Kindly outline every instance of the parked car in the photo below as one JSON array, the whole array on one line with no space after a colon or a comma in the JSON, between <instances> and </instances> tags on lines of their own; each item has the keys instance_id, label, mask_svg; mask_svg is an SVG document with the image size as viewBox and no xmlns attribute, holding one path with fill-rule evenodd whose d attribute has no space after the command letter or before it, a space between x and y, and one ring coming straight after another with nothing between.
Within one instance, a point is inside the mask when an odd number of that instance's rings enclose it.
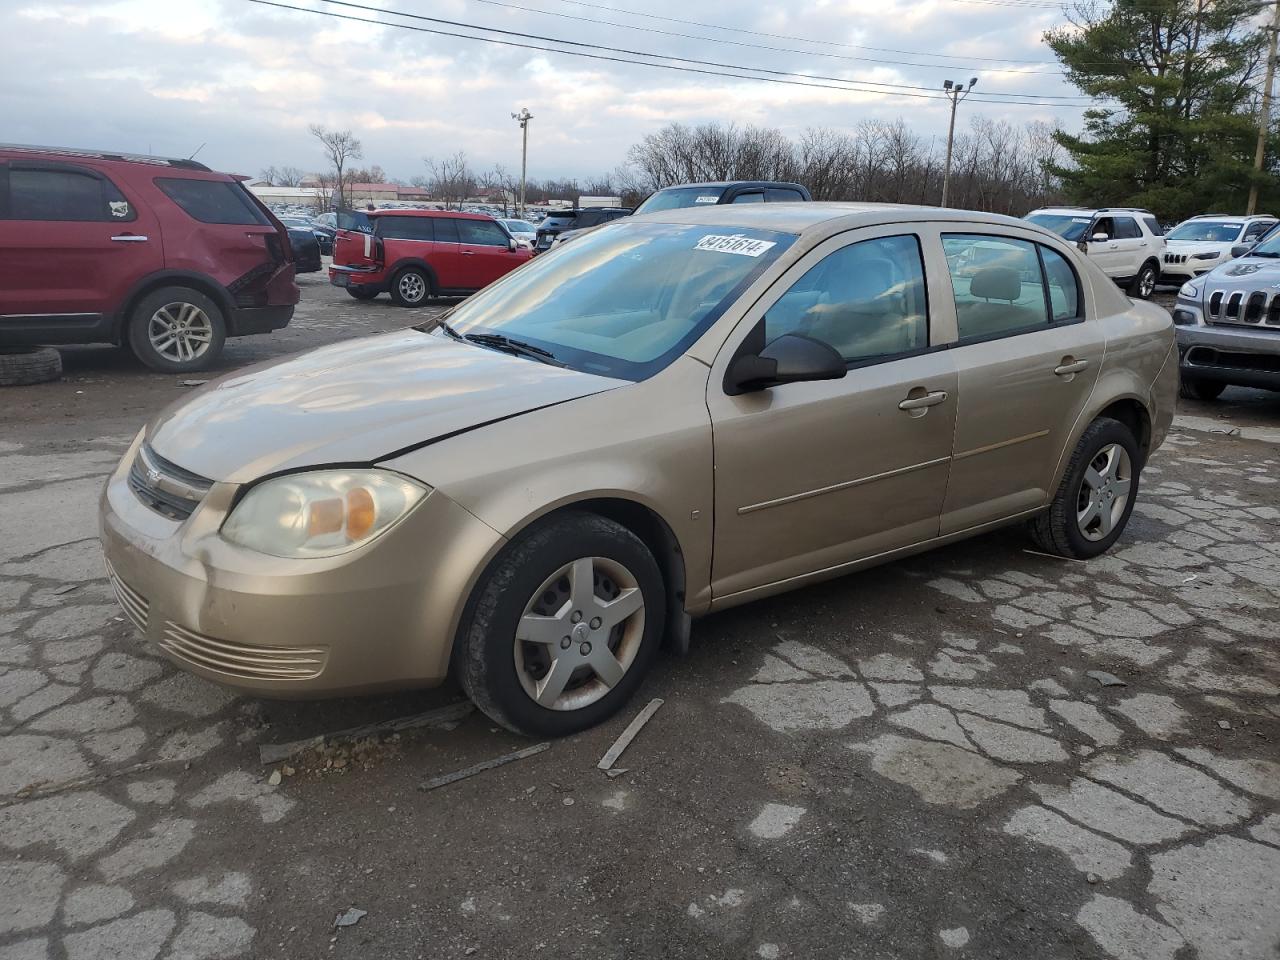
<instances>
[{"instance_id":1,"label":"parked car","mask_svg":"<svg viewBox=\"0 0 1280 960\"><path fill-rule=\"evenodd\" d=\"M420 307L431 297L465 295L477 291L530 259L531 251L520 245L501 223L486 215L442 211L394 210L341 215L329 273L331 284L345 288L351 296L365 301L387 291L399 306Z\"/></svg>"},{"instance_id":2,"label":"parked car","mask_svg":"<svg viewBox=\"0 0 1280 960\"><path fill-rule=\"evenodd\" d=\"M280 221L289 229L292 237L295 230L308 232L312 235L319 249L319 253L325 255L332 255L332 242L336 231L305 217L281 216Z\"/></svg>"},{"instance_id":3,"label":"parked car","mask_svg":"<svg viewBox=\"0 0 1280 960\"><path fill-rule=\"evenodd\" d=\"M242 178L215 172L195 161L62 148L0 146L0 345L113 343L126 346L146 365L166 373L202 370L217 360L226 338L268 332L288 325L299 297L288 235L283 225L241 183Z\"/></svg>"},{"instance_id":4,"label":"parked car","mask_svg":"<svg viewBox=\"0 0 1280 960\"><path fill-rule=\"evenodd\" d=\"M1131 296L1147 299L1153 293L1162 269L1165 247L1163 229L1156 217L1144 209L1119 207L1093 209L1069 207L1034 210L1025 219L1054 232L1073 243L1110 278L1125 288Z\"/></svg>"},{"instance_id":5,"label":"parked car","mask_svg":"<svg viewBox=\"0 0 1280 960\"><path fill-rule=\"evenodd\" d=\"M542 253L549 249L562 233L596 227L631 214L631 208L588 208L551 212L537 228L534 253Z\"/></svg>"},{"instance_id":6,"label":"parked car","mask_svg":"<svg viewBox=\"0 0 1280 960\"><path fill-rule=\"evenodd\" d=\"M1184 396L1213 401L1231 384L1280 391L1280 229L1249 250L1240 245L1233 252L1237 257L1184 284L1180 289L1173 313L1179 348L1182 390Z\"/></svg>"},{"instance_id":7,"label":"parked car","mask_svg":"<svg viewBox=\"0 0 1280 960\"><path fill-rule=\"evenodd\" d=\"M1144 463L1167 435L1177 398L1173 325L1161 307L1128 299L1067 241L1020 220L972 211L805 203L783 209L732 205L676 210L615 223L529 264L422 327L330 346L216 381L154 418L134 440L104 489L101 524L104 549L120 603L147 638L187 671L262 695L315 696L438 684L450 670L493 720L533 736L563 735L605 720L638 689L662 642L687 647L690 619L1023 520L1042 550L1083 560L1114 545L1130 516ZM947 266L976 242L1004 253L974 274L949 278Z\"/></svg>"},{"instance_id":8,"label":"parked car","mask_svg":"<svg viewBox=\"0 0 1280 960\"><path fill-rule=\"evenodd\" d=\"M536 240L536 229L532 223L522 219L500 219L499 222L503 224L515 239L523 245L532 248Z\"/></svg>"},{"instance_id":9,"label":"parked car","mask_svg":"<svg viewBox=\"0 0 1280 960\"><path fill-rule=\"evenodd\" d=\"M1179 285L1204 274L1233 257L1232 249L1243 244L1251 245L1262 239L1278 223L1274 216L1256 216L1234 217L1218 213L1193 217L1183 222L1166 234L1166 250L1163 256L1161 278L1163 282Z\"/></svg>"},{"instance_id":10,"label":"parked car","mask_svg":"<svg viewBox=\"0 0 1280 960\"><path fill-rule=\"evenodd\" d=\"M288 232L294 260L296 273L319 272L322 268L321 248L316 234L307 226L297 228L286 225Z\"/></svg>"}]
</instances>

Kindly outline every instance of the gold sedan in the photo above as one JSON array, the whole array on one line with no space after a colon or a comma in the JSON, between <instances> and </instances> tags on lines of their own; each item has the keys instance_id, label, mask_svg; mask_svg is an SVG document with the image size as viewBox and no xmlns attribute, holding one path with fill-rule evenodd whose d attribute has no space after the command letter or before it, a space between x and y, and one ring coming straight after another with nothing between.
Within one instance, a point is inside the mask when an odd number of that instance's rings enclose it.
<instances>
[{"instance_id":1,"label":"gold sedan","mask_svg":"<svg viewBox=\"0 0 1280 960\"><path fill-rule=\"evenodd\" d=\"M811 203L695 208L621 220L531 262L422 328L349 342L224 377L145 426L110 479L102 499L102 541L121 605L146 637L186 669L215 681L272 696L317 696L439 683L453 669L474 701L497 722L536 736L568 734L609 717L636 691L661 644L687 646L691 618L1021 521L1044 550L1084 560L1108 549L1125 529L1144 463L1169 430L1178 382L1171 319L1160 307L1130 300L1060 237L1010 217L925 208Z\"/></svg>"}]
</instances>

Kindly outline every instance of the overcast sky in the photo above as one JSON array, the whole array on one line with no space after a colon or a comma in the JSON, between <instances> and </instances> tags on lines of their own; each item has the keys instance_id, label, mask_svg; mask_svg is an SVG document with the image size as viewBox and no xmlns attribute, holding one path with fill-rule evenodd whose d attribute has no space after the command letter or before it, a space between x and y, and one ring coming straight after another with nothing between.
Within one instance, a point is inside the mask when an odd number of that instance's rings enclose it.
<instances>
[{"instance_id":1,"label":"overcast sky","mask_svg":"<svg viewBox=\"0 0 1280 960\"><path fill-rule=\"evenodd\" d=\"M422 157L465 150L476 167L519 166L519 129L509 114L525 106L535 115L530 127L530 176L585 176L610 170L623 160L628 146L667 122L733 121L775 126L795 135L808 126L854 127L861 119L904 117L921 135L946 137L947 101L803 87L666 71L352 22L233 0L0 0L0 141L120 149L186 156L205 144L198 158L215 168L255 175L268 164L321 168L321 154L306 130L310 122L351 129L362 139L366 158L403 180L424 173ZM610 0L599 4L545 0L355 0L370 6L575 41L781 71L916 86L932 93L946 78L980 77L977 92L1069 96L1079 93L1064 83L1040 35L1064 20L1059 8L1039 0L755 0ZM976 97L961 106L961 125L977 113L1018 123L1042 118L1078 128L1081 108L1074 99L1049 106L978 102ZM396 17L313 0L279 0L287 4L387 21ZM424 21L399 20L424 28L471 32ZM589 23L570 16L610 20L628 27ZM796 48L801 54L766 49L761 46Z\"/></svg>"}]
</instances>

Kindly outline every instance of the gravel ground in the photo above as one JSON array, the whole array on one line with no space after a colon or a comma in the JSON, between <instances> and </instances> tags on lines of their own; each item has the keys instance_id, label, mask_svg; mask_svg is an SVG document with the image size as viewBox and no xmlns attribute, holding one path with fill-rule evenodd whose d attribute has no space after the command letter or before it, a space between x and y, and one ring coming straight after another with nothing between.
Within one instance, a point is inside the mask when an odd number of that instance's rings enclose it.
<instances>
[{"instance_id":1,"label":"gravel ground","mask_svg":"<svg viewBox=\"0 0 1280 960\"><path fill-rule=\"evenodd\" d=\"M0 960L279 957L930 957L1257 960L1280 955L1280 397L1231 389L1218 404L1188 404L1149 467L1129 530L1111 555L1083 564L1037 555L1014 529L698 621L688 657L662 659L626 715L537 755L427 793L423 781L529 745L471 713L449 728L404 730L262 766L258 747L455 704L457 689L302 704L236 696L179 671L136 639L115 606L95 543L96 497L104 476L145 417L185 394L179 378L143 372L113 348L67 349L63 382L4 391L0 459ZM220 369L418 322L442 306L416 312L352 300L310 276L295 322L278 334L231 343ZM594 765L631 717L652 696L666 700L609 778ZM335 916L353 907L367 914L335 930Z\"/></svg>"}]
</instances>

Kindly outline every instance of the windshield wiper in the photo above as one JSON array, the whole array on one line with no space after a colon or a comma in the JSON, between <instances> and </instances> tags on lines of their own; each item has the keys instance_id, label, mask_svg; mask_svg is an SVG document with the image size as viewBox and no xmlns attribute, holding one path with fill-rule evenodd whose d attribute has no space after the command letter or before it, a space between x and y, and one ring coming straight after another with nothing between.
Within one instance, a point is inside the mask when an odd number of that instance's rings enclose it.
<instances>
[{"instance_id":1,"label":"windshield wiper","mask_svg":"<svg viewBox=\"0 0 1280 960\"><path fill-rule=\"evenodd\" d=\"M464 335L464 339L482 346L503 351L560 367L567 366L564 362L555 357L553 353L537 346L496 333L474 333Z\"/></svg>"}]
</instances>

